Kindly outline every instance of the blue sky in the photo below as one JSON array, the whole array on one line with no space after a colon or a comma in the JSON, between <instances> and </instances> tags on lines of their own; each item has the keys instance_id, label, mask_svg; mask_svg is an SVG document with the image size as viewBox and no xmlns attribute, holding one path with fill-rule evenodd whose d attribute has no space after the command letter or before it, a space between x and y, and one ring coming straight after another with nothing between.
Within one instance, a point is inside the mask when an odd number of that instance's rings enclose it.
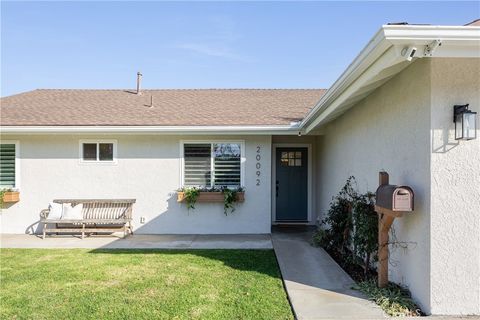
<instances>
[{"instance_id":1,"label":"blue sky","mask_svg":"<svg viewBox=\"0 0 480 320\"><path fill-rule=\"evenodd\" d=\"M327 88L332 84L372 37L381 25L390 22L400 22L460 25L480 17L480 2L256 2L16 2L1 1L1 95L5 96L38 88L134 88L137 69L143 72L145 88Z\"/></svg>"}]
</instances>

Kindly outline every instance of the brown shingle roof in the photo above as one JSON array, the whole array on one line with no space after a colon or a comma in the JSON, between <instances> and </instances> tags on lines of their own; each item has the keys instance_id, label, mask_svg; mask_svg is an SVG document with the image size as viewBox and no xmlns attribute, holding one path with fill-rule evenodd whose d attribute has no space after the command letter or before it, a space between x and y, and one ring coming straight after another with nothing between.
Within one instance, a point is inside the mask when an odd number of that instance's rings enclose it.
<instances>
[{"instance_id":1,"label":"brown shingle roof","mask_svg":"<svg viewBox=\"0 0 480 320\"><path fill-rule=\"evenodd\" d=\"M466 24L464 25L467 26L480 26L480 19L477 19L473 21Z\"/></svg>"},{"instance_id":2,"label":"brown shingle roof","mask_svg":"<svg viewBox=\"0 0 480 320\"><path fill-rule=\"evenodd\" d=\"M0 108L0 126L57 126L118 125L126 126L130 125L185 126L248 125L289 125L292 121L301 120L327 90L321 89L197 89L163 90L143 90L141 95L136 95L133 91L125 90L73 90L41 89L2 98ZM153 107L149 107L151 96L153 96Z\"/></svg>"}]
</instances>

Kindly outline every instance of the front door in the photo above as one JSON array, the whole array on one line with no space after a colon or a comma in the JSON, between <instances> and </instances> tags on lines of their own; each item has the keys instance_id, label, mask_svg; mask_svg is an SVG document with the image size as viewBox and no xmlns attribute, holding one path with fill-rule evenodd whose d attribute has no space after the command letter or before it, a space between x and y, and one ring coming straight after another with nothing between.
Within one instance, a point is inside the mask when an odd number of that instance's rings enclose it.
<instances>
[{"instance_id":1,"label":"front door","mask_svg":"<svg viewBox=\"0 0 480 320\"><path fill-rule=\"evenodd\" d=\"M308 179L308 149L300 147L285 148L276 148L276 179L275 183L276 201L276 221L281 222L307 222L308 218L307 206L308 196L308 187L307 183Z\"/></svg>"}]
</instances>

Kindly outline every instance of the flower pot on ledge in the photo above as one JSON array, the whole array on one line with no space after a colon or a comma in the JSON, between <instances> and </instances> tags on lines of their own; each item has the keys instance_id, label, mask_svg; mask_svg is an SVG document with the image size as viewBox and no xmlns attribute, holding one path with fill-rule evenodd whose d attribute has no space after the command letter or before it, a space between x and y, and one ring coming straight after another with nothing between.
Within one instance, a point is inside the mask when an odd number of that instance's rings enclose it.
<instances>
[{"instance_id":1,"label":"flower pot on ledge","mask_svg":"<svg viewBox=\"0 0 480 320\"><path fill-rule=\"evenodd\" d=\"M197 202L209 202L213 203L217 202L222 203L224 202L224 194L221 192L200 192L196 201ZM183 192L178 192L177 195L177 202L184 202L185 200L185 193ZM236 195L237 198L237 202L244 202L245 198L244 197L244 192L237 192Z\"/></svg>"},{"instance_id":2,"label":"flower pot on ledge","mask_svg":"<svg viewBox=\"0 0 480 320\"><path fill-rule=\"evenodd\" d=\"M3 203L10 203L17 202L20 200L19 197L19 192L17 191L8 191L3 193Z\"/></svg>"}]
</instances>

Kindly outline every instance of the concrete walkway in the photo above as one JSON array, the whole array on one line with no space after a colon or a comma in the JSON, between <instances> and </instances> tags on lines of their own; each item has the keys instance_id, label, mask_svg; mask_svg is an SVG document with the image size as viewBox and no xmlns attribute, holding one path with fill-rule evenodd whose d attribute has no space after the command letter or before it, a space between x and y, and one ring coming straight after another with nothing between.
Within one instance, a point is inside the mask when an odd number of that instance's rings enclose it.
<instances>
[{"instance_id":1,"label":"concrete walkway","mask_svg":"<svg viewBox=\"0 0 480 320\"><path fill-rule=\"evenodd\" d=\"M14 234L0 234L0 248L62 248L67 249L71 248L108 249L213 249L272 249L272 244L270 235L266 234L262 235L257 234L251 235L247 234L235 235L135 235L124 238L115 236L93 236L82 239L76 236L67 235L63 236L48 236L45 240L36 235Z\"/></svg>"},{"instance_id":2,"label":"concrete walkway","mask_svg":"<svg viewBox=\"0 0 480 320\"><path fill-rule=\"evenodd\" d=\"M297 318L301 320L308 319L383 319L387 317L380 308L372 302L368 300L358 291L350 289L355 283L323 249L310 246L310 233L292 233L274 232L272 236L273 246L277 257L288 295Z\"/></svg>"}]
</instances>

